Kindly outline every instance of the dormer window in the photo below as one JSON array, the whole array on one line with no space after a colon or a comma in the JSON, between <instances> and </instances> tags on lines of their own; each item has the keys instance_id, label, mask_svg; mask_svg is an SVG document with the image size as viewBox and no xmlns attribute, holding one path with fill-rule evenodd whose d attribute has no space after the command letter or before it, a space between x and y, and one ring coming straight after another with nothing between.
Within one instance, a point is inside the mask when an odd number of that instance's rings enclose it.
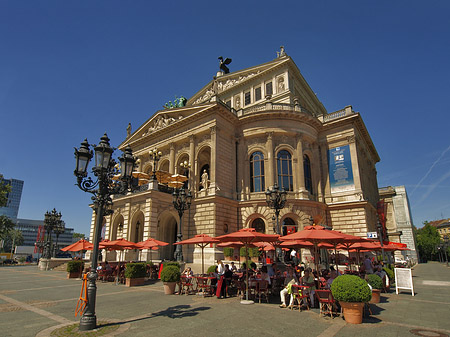
<instances>
[{"instance_id":1,"label":"dormer window","mask_svg":"<svg viewBox=\"0 0 450 337\"><path fill-rule=\"evenodd\" d=\"M249 105L251 102L251 95L249 91L247 92L245 92L244 95L244 105Z\"/></svg>"}]
</instances>

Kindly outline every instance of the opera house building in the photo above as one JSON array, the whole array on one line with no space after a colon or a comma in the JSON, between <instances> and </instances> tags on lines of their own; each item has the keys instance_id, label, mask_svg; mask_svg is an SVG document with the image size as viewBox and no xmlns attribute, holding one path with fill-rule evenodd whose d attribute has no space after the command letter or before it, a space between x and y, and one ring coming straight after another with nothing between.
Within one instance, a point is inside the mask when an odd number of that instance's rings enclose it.
<instances>
[{"instance_id":1,"label":"opera house building","mask_svg":"<svg viewBox=\"0 0 450 337\"><path fill-rule=\"evenodd\" d=\"M273 234L276 230L274 211L266 201L266 191L277 187L286 191L286 202L279 214L280 234L292 233L313 222L347 233L364 237L377 230L377 203L379 199L376 164L380 159L360 114L347 105L338 111L328 112L308 84L295 63L282 49L273 61L238 71L220 71L192 97L186 100L182 98L158 111L142 125L128 134L119 147L123 151L129 144L138 160L136 171L142 173L139 186L135 191L113 198L113 213L104 219L104 237L112 241L121 237L137 243L151 237L172 244L151 252L143 251L140 259L173 259L180 217L172 202L172 190L182 184L191 191L192 203L182 216L181 231L183 240L198 234L221 235L251 226L262 233ZM183 244L184 262L200 263L200 249ZM204 249L208 262L223 257L222 249L212 246ZM136 251L127 251L122 258L136 260ZM116 252L107 252L108 259L114 259ZM92 241L95 215L93 211L91 234Z\"/></svg>"}]
</instances>

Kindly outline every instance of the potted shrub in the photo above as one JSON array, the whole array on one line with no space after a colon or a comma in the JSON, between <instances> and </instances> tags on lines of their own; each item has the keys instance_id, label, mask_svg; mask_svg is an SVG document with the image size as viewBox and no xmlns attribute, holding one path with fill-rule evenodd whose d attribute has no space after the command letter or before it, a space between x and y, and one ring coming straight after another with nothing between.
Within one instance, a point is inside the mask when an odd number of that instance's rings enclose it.
<instances>
[{"instance_id":1,"label":"potted shrub","mask_svg":"<svg viewBox=\"0 0 450 337\"><path fill-rule=\"evenodd\" d=\"M180 280L181 275L180 268L175 265L164 265L162 270L161 273L161 281L163 282L164 286L164 290L165 294L173 294L175 290L176 285Z\"/></svg>"},{"instance_id":2,"label":"potted shrub","mask_svg":"<svg viewBox=\"0 0 450 337\"><path fill-rule=\"evenodd\" d=\"M215 269L218 267L215 265L210 266L207 270L207 274L210 274L215 272Z\"/></svg>"},{"instance_id":3,"label":"potted shrub","mask_svg":"<svg viewBox=\"0 0 450 337\"><path fill-rule=\"evenodd\" d=\"M368 283L372 288L372 297L370 301L370 303L379 303L380 301L380 295L381 291L383 288L383 283L382 278L375 274L369 274L365 277Z\"/></svg>"},{"instance_id":4,"label":"potted shrub","mask_svg":"<svg viewBox=\"0 0 450 337\"><path fill-rule=\"evenodd\" d=\"M230 258L227 260L232 260L233 254L234 256L234 248L228 247L226 247L223 249L223 253L225 257Z\"/></svg>"},{"instance_id":5,"label":"potted shrub","mask_svg":"<svg viewBox=\"0 0 450 337\"><path fill-rule=\"evenodd\" d=\"M144 263L127 263L126 266L125 273L126 283L125 285L129 287L133 286L144 285L145 281L146 271L146 264Z\"/></svg>"},{"instance_id":6,"label":"potted shrub","mask_svg":"<svg viewBox=\"0 0 450 337\"><path fill-rule=\"evenodd\" d=\"M343 312L346 322L353 324L361 324L362 322L364 303L369 302L372 296L370 288L366 281L357 276L351 275L341 275L334 280L331 286L332 295L340 304L343 309Z\"/></svg>"},{"instance_id":7,"label":"potted shrub","mask_svg":"<svg viewBox=\"0 0 450 337\"><path fill-rule=\"evenodd\" d=\"M67 278L80 278L82 274L82 271L84 267L84 265L83 261L79 260L72 260L67 263L67 269L66 269L68 273L67 276Z\"/></svg>"}]
</instances>

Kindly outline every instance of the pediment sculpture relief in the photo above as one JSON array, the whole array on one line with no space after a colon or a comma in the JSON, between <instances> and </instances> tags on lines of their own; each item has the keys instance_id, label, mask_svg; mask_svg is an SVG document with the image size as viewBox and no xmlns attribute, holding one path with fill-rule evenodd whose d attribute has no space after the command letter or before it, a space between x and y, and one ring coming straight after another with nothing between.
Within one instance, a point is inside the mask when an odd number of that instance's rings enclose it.
<instances>
[{"instance_id":1,"label":"pediment sculpture relief","mask_svg":"<svg viewBox=\"0 0 450 337\"><path fill-rule=\"evenodd\" d=\"M161 115L156 118L156 119L142 136L145 136L154 132L158 130L166 127L174 123L183 118L183 116L179 115L178 120L172 117L165 115Z\"/></svg>"}]
</instances>

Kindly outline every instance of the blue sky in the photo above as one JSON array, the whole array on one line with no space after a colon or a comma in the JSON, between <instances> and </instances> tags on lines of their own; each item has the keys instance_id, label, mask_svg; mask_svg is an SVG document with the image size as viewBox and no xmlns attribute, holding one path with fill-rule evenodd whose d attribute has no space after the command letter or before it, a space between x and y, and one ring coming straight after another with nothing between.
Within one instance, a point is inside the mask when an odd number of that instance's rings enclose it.
<instances>
[{"instance_id":1,"label":"blue sky","mask_svg":"<svg viewBox=\"0 0 450 337\"><path fill-rule=\"evenodd\" d=\"M0 171L5 177L25 180L19 214L21 218L42 219L45 212L55 208L62 213L67 226L88 235L91 215L89 205L90 197L75 186L73 149L85 138L95 144L106 130L115 147L125 138L127 124L131 122L134 130L176 95L190 97L207 83L218 70L218 56L232 57L231 72L272 60L281 44L294 60L305 78L329 112L351 105L360 112L381 158L377 166L379 186L405 185L409 194L414 224L419 227L423 221L450 217L450 140L448 129L450 78L450 1L232 1L222 2L200 1L29 1L2 0L0 5Z\"/></svg>"}]
</instances>

